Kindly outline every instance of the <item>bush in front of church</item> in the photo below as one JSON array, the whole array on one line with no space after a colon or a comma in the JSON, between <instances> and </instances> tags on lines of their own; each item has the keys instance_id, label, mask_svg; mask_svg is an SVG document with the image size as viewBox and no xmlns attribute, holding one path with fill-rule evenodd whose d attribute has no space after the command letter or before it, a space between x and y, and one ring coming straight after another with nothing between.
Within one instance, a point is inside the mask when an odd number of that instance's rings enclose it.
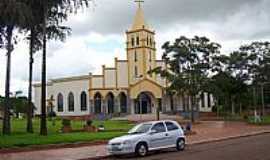
<instances>
[{"instance_id":1,"label":"bush in front of church","mask_svg":"<svg viewBox=\"0 0 270 160\"><path fill-rule=\"evenodd\" d=\"M96 127L92 125L93 123L94 122L90 119L89 118L86 122L86 125L84 127L84 131L89 132L97 132L98 131Z\"/></svg>"},{"instance_id":2,"label":"bush in front of church","mask_svg":"<svg viewBox=\"0 0 270 160\"><path fill-rule=\"evenodd\" d=\"M62 122L62 129L61 129L63 133L70 133L72 131L71 124L71 120L67 119L63 119Z\"/></svg>"}]
</instances>

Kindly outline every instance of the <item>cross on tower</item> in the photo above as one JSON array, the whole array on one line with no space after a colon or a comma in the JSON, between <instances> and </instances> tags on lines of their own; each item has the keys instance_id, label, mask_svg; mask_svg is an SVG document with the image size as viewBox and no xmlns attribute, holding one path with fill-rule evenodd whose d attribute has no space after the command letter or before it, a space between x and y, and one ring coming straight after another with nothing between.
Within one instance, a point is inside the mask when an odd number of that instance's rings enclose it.
<instances>
[{"instance_id":1,"label":"cross on tower","mask_svg":"<svg viewBox=\"0 0 270 160\"><path fill-rule=\"evenodd\" d=\"M141 7L141 3L145 2L143 1L145 0L135 0L136 4L137 2L140 9Z\"/></svg>"}]
</instances>

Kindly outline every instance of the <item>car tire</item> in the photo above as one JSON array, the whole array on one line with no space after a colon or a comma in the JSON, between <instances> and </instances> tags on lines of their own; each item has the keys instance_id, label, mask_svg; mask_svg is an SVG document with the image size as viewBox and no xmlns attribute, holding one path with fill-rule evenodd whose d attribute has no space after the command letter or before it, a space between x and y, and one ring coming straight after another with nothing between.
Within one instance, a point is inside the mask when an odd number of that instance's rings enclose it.
<instances>
[{"instance_id":1,"label":"car tire","mask_svg":"<svg viewBox=\"0 0 270 160\"><path fill-rule=\"evenodd\" d=\"M177 151L183 151L185 148L185 140L183 138L179 138L176 143L176 147Z\"/></svg>"},{"instance_id":2,"label":"car tire","mask_svg":"<svg viewBox=\"0 0 270 160\"><path fill-rule=\"evenodd\" d=\"M135 154L138 156L142 157L146 156L148 152L148 148L146 144L144 143L140 143L138 144L137 145L135 150Z\"/></svg>"}]
</instances>

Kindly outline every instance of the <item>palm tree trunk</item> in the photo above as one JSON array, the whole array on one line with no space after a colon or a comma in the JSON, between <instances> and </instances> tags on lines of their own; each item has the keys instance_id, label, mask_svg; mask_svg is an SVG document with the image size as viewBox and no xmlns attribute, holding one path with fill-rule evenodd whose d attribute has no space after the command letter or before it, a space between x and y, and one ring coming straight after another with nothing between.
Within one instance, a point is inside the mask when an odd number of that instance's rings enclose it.
<instances>
[{"instance_id":1,"label":"palm tree trunk","mask_svg":"<svg viewBox=\"0 0 270 160\"><path fill-rule=\"evenodd\" d=\"M30 49L29 56L29 80L28 97L28 101L27 118L27 132L29 133L33 133L33 129L32 120L33 113L32 98L32 80L33 64L33 53L34 37L34 33L33 29L31 29L30 42L29 51Z\"/></svg>"},{"instance_id":2,"label":"palm tree trunk","mask_svg":"<svg viewBox=\"0 0 270 160\"><path fill-rule=\"evenodd\" d=\"M5 91L4 109L3 129L3 134L6 135L11 133L10 118L10 81L11 63L11 53L13 49L12 42L13 33L14 25L13 27L12 25L7 27L7 43L8 41L7 48L7 56L6 73Z\"/></svg>"},{"instance_id":3,"label":"palm tree trunk","mask_svg":"<svg viewBox=\"0 0 270 160\"><path fill-rule=\"evenodd\" d=\"M192 94L191 99L191 120L193 124L195 122L194 111L194 107L195 103L193 102L195 102L194 97Z\"/></svg>"},{"instance_id":4,"label":"palm tree trunk","mask_svg":"<svg viewBox=\"0 0 270 160\"><path fill-rule=\"evenodd\" d=\"M47 131L46 116L46 45L47 41L46 36L46 27L47 21L46 23L47 13L47 0L44 0L44 4L43 4L44 9L43 26L43 46L42 63L42 76L41 93L41 116L40 131L40 135L47 135Z\"/></svg>"}]
</instances>

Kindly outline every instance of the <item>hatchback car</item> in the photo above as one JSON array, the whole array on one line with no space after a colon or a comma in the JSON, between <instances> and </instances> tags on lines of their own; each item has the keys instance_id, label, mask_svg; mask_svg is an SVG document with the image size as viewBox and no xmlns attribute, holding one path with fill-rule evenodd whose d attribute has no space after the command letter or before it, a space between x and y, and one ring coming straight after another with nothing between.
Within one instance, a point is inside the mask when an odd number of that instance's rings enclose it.
<instances>
[{"instance_id":1,"label":"hatchback car","mask_svg":"<svg viewBox=\"0 0 270 160\"><path fill-rule=\"evenodd\" d=\"M145 156L150 151L176 147L175 148L179 151L184 150L185 146L185 138L184 133L181 127L177 122L169 120L162 121L155 121L142 123L136 126L129 131L127 135L115 138L109 141L107 148L111 155L120 155L125 154L134 153L139 156Z\"/></svg>"}]
</instances>

